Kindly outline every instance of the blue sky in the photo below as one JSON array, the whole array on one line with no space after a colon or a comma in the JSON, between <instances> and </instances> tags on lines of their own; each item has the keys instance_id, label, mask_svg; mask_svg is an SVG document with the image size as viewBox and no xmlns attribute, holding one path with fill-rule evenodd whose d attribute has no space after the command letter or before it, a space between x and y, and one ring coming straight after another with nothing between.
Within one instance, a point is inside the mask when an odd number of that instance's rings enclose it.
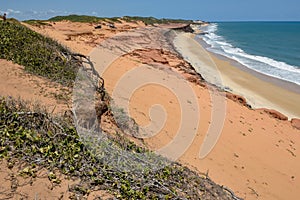
<instances>
[{"instance_id":1,"label":"blue sky","mask_svg":"<svg viewBox=\"0 0 300 200\"><path fill-rule=\"evenodd\" d=\"M54 16L60 15L77 14L94 15L104 17L123 16L127 15L134 16L153 16L159 18L171 18L194 19L199 19L209 21L255 21L259 20L268 21L300 21L300 0L225 0L171 0L84 0L13 0L0 0L0 14L7 13L9 17L13 17L20 20L29 19L47 19Z\"/></svg>"}]
</instances>

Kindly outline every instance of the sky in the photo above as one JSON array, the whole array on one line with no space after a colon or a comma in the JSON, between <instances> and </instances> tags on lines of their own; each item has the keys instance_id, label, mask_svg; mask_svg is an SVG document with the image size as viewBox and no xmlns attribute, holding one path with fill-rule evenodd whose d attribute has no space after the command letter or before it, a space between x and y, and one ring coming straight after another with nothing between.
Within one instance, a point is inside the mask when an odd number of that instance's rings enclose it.
<instances>
[{"instance_id":1,"label":"sky","mask_svg":"<svg viewBox=\"0 0 300 200\"><path fill-rule=\"evenodd\" d=\"M149 0L65 0L0 0L0 15L7 12L8 16L19 20L34 19L48 19L53 16L62 15L77 14L90 15L102 17L143 16L152 16L158 18L191 19L195 20L216 21L300 21L300 0L225 0Z\"/></svg>"}]
</instances>

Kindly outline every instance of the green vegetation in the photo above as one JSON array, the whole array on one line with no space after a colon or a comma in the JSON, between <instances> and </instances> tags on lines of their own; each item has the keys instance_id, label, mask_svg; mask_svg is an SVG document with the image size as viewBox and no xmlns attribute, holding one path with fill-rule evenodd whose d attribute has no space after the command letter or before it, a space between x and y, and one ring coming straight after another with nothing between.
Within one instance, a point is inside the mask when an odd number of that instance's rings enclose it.
<instances>
[{"instance_id":1,"label":"green vegetation","mask_svg":"<svg viewBox=\"0 0 300 200\"><path fill-rule=\"evenodd\" d=\"M49 21L51 21L56 22L65 20L73 22L77 22L92 23L97 23L101 21L112 22L121 22L118 20L120 19L116 17L110 18L103 18L94 16L78 15L69 15L67 16L57 16L49 19Z\"/></svg>"},{"instance_id":2,"label":"green vegetation","mask_svg":"<svg viewBox=\"0 0 300 200\"><path fill-rule=\"evenodd\" d=\"M95 23L100 21L101 19L101 18L94 16L78 15L69 15L67 16L57 16L49 19L49 21L54 21L54 22L66 20L73 22L80 22Z\"/></svg>"},{"instance_id":3,"label":"green vegetation","mask_svg":"<svg viewBox=\"0 0 300 200\"><path fill-rule=\"evenodd\" d=\"M135 17L128 16L124 16L122 19L129 22L141 21L147 25L160 24L177 23L192 23L192 21L191 20L175 19L159 19L152 17L143 17L133 16Z\"/></svg>"},{"instance_id":4,"label":"green vegetation","mask_svg":"<svg viewBox=\"0 0 300 200\"><path fill-rule=\"evenodd\" d=\"M23 21L23 22L33 26L50 26L46 20L27 20Z\"/></svg>"},{"instance_id":5,"label":"green vegetation","mask_svg":"<svg viewBox=\"0 0 300 200\"><path fill-rule=\"evenodd\" d=\"M43 36L22 25L18 22L14 21L2 22L1 20L0 25L0 58L10 60L16 63L24 66L26 71L42 76L46 77L50 79L61 83L67 85L71 84L75 78L78 67L72 60L68 60L65 56L70 54L69 50L61 45L57 42L49 38Z\"/></svg>"},{"instance_id":6,"label":"green vegetation","mask_svg":"<svg viewBox=\"0 0 300 200\"><path fill-rule=\"evenodd\" d=\"M92 16L80 15L71 15L67 16L60 16L54 17L49 19L49 21L61 21L66 20L74 22L81 22L96 23L100 21L115 22L120 22L120 20L124 20L128 22L134 22L141 21L147 25L161 24L168 23L192 23L192 21L191 20L175 19L159 19L152 17L147 17L129 16L125 16L121 18L116 17L110 18L104 18Z\"/></svg>"},{"instance_id":7,"label":"green vegetation","mask_svg":"<svg viewBox=\"0 0 300 200\"><path fill-rule=\"evenodd\" d=\"M36 172L42 167L48 169L48 179L58 185L61 181L56 174L58 169L62 173L70 177L75 177L81 179L80 183L72 186L70 190L78 195L83 196L94 190L105 189L109 191L120 199L181 199L185 198L190 199L214 199L217 197L222 197L222 199L231 199L231 194L226 192L222 187L215 184L206 177L201 177L187 168L175 163L173 163L157 171L131 172L130 173L119 171L102 162L102 159L94 155L79 139L78 135L70 117L58 118L53 118L41 108L34 106L36 110L30 111L24 102L1 98L0 103L0 159L6 159L9 168L16 167L22 167L20 171L21 175L35 177L37 176ZM145 152L146 150L136 146L135 144L123 138L114 139L115 143L125 150L132 153Z\"/></svg>"}]
</instances>

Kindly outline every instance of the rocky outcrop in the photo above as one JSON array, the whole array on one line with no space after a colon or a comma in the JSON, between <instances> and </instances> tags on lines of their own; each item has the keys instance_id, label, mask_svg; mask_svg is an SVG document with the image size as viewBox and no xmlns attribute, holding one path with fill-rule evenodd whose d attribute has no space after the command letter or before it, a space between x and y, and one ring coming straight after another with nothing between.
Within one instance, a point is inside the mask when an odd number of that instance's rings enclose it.
<instances>
[{"instance_id":1,"label":"rocky outcrop","mask_svg":"<svg viewBox=\"0 0 300 200\"><path fill-rule=\"evenodd\" d=\"M246 99L243 97L235 94L229 93L227 91L226 96L227 98L233 100L235 102L237 102L242 105L245 106L249 107L249 105L247 103Z\"/></svg>"},{"instance_id":2,"label":"rocky outcrop","mask_svg":"<svg viewBox=\"0 0 300 200\"><path fill-rule=\"evenodd\" d=\"M184 74L186 79L191 82L199 85L203 87L207 87L202 76L195 71L191 64L184 60L180 56L173 53L172 52L161 49L139 49L125 55L132 57L136 58L136 59L145 64L155 63L159 63L167 65L180 71Z\"/></svg>"},{"instance_id":3,"label":"rocky outcrop","mask_svg":"<svg viewBox=\"0 0 300 200\"><path fill-rule=\"evenodd\" d=\"M100 25L98 25L93 28L97 29L101 29L103 27Z\"/></svg>"},{"instance_id":4,"label":"rocky outcrop","mask_svg":"<svg viewBox=\"0 0 300 200\"><path fill-rule=\"evenodd\" d=\"M185 25L181 27L172 28L173 30L177 30L190 33L194 33L194 31L192 27L191 28L190 24L186 24L188 25Z\"/></svg>"},{"instance_id":5,"label":"rocky outcrop","mask_svg":"<svg viewBox=\"0 0 300 200\"><path fill-rule=\"evenodd\" d=\"M292 126L295 128L299 129L300 131L300 119L295 118L294 117L291 121Z\"/></svg>"},{"instance_id":6,"label":"rocky outcrop","mask_svg":"<svg viewBox=\"0 0 300 200\"><path fill-rule=\"evenodd\" d=\"M260 110L266 113L270 116L277 119L285 121L288 120L288 117L281 113L275 110L271 109L261 108L263 109L257 109Z\"/></svg>"}]
</instances>

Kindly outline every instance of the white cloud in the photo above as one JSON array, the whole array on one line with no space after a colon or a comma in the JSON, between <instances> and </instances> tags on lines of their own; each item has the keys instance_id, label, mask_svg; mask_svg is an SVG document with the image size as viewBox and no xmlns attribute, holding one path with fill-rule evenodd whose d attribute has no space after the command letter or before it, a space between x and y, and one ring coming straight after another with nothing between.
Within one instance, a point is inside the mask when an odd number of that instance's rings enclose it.
<instances>
[{"instance_id":1,"label":"white cloud","mask_svg":"<svg viewBox=\"0 0 300 200\"><path fill-rule=\"evenodd\" d=\"M55 16L60 15L65 15L70 14L69 12L65 11L48 10L44 11L37 11L33 10L25 11L21 11L10 9L6 9L8 10L0 11L0 14L5 13L7 14L9 18L15 18L19 20L37 19L48 19Z\"/></svg>"},{"instance_id":2,"label":"white cloud","mask_svg":"<svg viewBox=\"0 0 300 200\"><path fill-rule=\"evenodd\" d=\"M23 20L27 20L32 19L41 20L48 19L52 17L61 15L65 15L74 14L68 11L54 10L52 9L41 11L32 10L22 11L10 9L6 9L8 10L1 10L0 13L1 16L4 12L5 13L8 15L8 18L15 18L21 21ZM98 12L94 11L87 13L78 13L76 14L91 15L98 16Z\"/></svg>"},{"instance_id":3,"label":"white cloud","mask_svg":"<svg viewBox=\"0 0 300 200\"><path fill-rule=\"evenodd\" d=\"M94 10L91 14L95 16L97 16L99 14L95 11Z\"/></svg>"},{"instance_id":4,"label":"white cloud","mask_svg":"<svg viewBox=\"0 0 300 200\"><path fill-rule=\"evenodd\" d=\"M7 12L5 13L9 14L13 13L14 14L19 14L22 12L20 11L11 9L7 9Z\"/></svg>"}]
</instances>

